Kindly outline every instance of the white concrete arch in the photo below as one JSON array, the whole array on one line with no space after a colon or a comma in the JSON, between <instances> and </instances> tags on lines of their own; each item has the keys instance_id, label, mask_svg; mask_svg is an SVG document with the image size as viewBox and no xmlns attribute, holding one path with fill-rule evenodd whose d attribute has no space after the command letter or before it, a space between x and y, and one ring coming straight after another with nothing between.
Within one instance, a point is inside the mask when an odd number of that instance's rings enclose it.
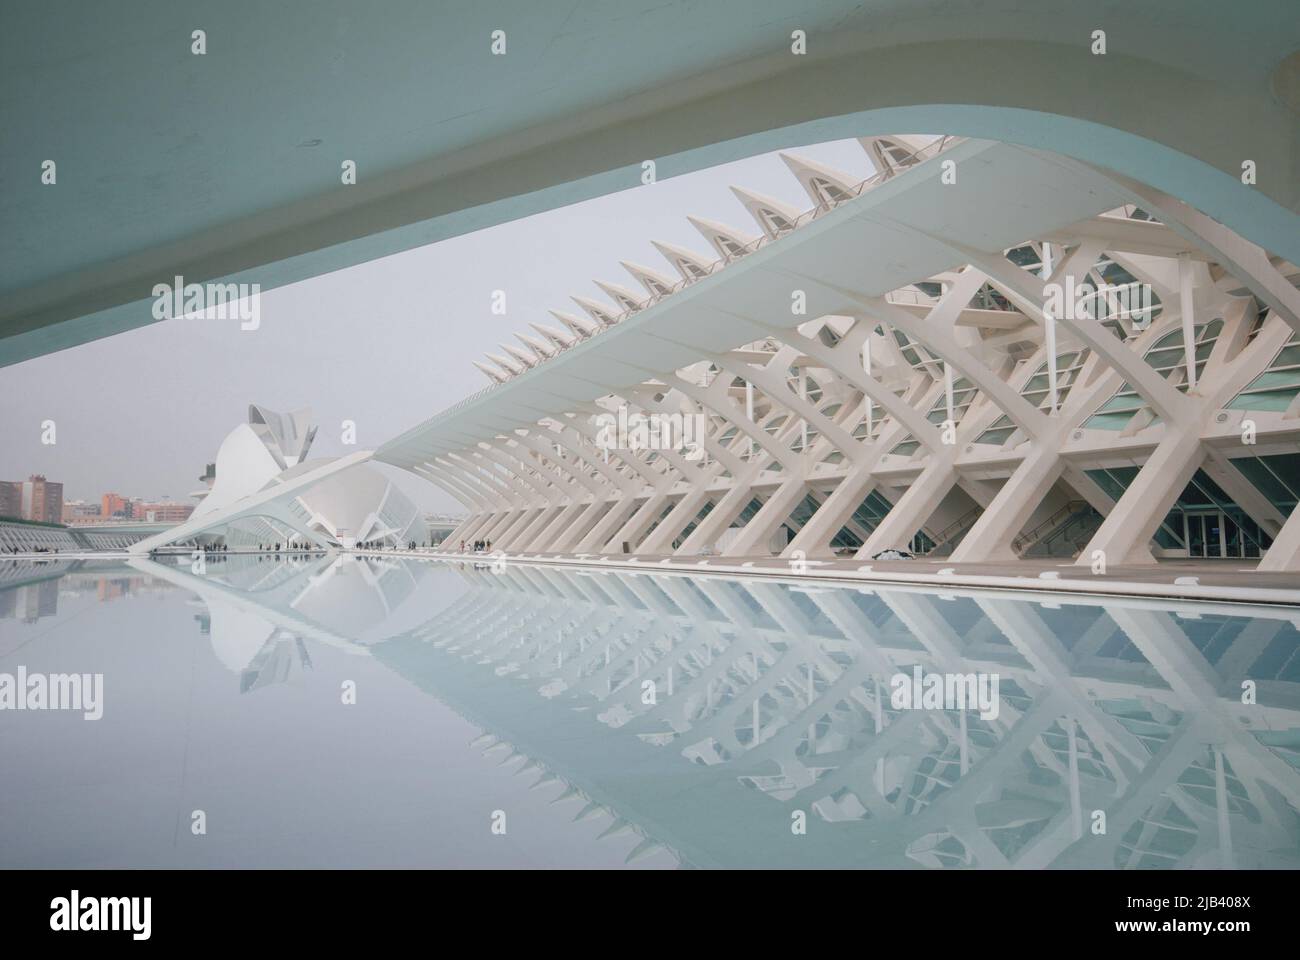
<instances>
[{"instance_id":1,"label":"white concrete arch","mask_svg":"<svg viewBox=\"0 0 1300 960\"><path fill-rule=\"evenodd\" d=\"M745 416L743 409L739 408L727 395L732 377L719 375L708 388L702 388L674 374L669 381L672 386L702 406L725 419L782 465L783 470L794 471L798 469L799 458L786 446L780 443L764 430Z\"/></svg>"},{"instance_id":2,"label":"white concrete arch","mask_svg":"<svg viewBox=\"0 0 1300 960\"><path fill-rule=\"evenodd\" d=\"M427 464L413 466L413 471L438 486L446 485L447 492L472 512L484 509L489 503L477 493L470 490L461 484L460 480L447 471L440 470Z\"/></svg>"},{"instance_id":3,"label":"white concrete arch","mask_svg":"<svg viewBox=\"0 0 1300 960\"><path fill-rule=\"evenodd\" d=\"M774 372L771 367L759 368L730 354L719 354L712 358L724 370L761 388L765 397L772 403L780 406L817 429L819 434L852 461L859 462L866 456L861 446L849 432L826 416L813 404L790 391L783 372ZM776 356L780 358L783 351L778 351Z\"/></svg>"},{"instance_id":4,"label":"white concrete arch","mask_svg":"<svg viewBox=\"0 0 1300 960\"><path fill-rule=\"evenodd\" d=\"M946 0L919 30L912 7L897 0L867 7L841 0L802 11L812 42L808 56L777 54L765 23L747 23L744 6L732 0L698 25L692 45L667 68L655 51L675 40L661 31L645 36L646 16L603 21L592 43L618 53L608 58L573 57L557 86L548 82L555 63L544 56L526 69L524 88L549 102L545 128L498 84L521 84L484 63L466 90L498 92L471 116L453 83L429 103L435 114L415 147L385 134L403 128L402 105L412 101L419 70L363 69L336 114L362 126L377 152L372 176L348 197L292 194L291 177L272 161L273 116L322 113L313 99L327 84L277 84L272 65L245 54L239 73L283 108L245 121L246 167L230 182L205 158L194 158L179 176L218 184L201 217L169 178L151 213L171 225L152 234L171 238L163 245L135 233L120 212L142 198L129 190L95 196L90 251L22 255L29 268L6 292L3 328L12 332L4 362L106 334L147 299L150 279L183 273L217 279L260 279L264 289L634 185L648 156L671 175L798 144L911 129L997 138L1076 157L1176 195L1254 241L1296 262L1300 192L1291 165L1296 143L1296 31L1292 7L1276 1L1239 11L1160 0L1127 10L1104 59L1089 48L1097 17L1090 7L1063 5L1047 16L1028 16L1015 7L992 9ZM161 83L113 140L71 139L80 159L107 150L113 165L129 170L158 138L175 148L181 133L153 128L154 118L174 115L184 84ZM453 55L429 57L464 31L398 19L379 43L355 46L360 55L455 64ZM42 114L13 104L11 130L31 130L54 120L74 132L88 89L68 78L48 84ZM31 248L51 251L65 218L40 223L38 183L21 189L15 204ZM112 69L111 54L88 44L85 62L107 81L88 93L100 103L120 101L129 79ZM10 25L17 44L42 49L42 31L59 36L55 14L35 12ZM140 33L140 14L95 26L107 52ZM263 180L263 202L240 210L233 181ZM271 37L292 36L299 19L287 10L265 25ZM247 88L216 90L210 108L219 117ZM542 12L541 35L564 41L563 20ZM1243 157L1259 169L1257 184L1242 190ZM466 135L448 140L439 133L454 118ZM337 125L326 143L347 137ZM329 65L305 63L308 75Z\"/></svg>"}]
</instances>

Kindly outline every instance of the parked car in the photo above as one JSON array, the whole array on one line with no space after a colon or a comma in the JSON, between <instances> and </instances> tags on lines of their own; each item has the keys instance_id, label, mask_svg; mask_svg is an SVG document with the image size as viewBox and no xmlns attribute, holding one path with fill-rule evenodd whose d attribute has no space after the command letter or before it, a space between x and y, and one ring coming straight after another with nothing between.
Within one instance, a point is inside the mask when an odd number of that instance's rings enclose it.
<instances>
[{"instance_id":1,"label":"parked car","mask_svg":"<svg viewBox=\"0 0 1300 960\"><path fill-rule=\"evenodd\" d=\"M882 551L876 554L871 558L874 560L909 560L914 559L914 554L903 550L890 548Z\"/></svg>"}]
</instances>

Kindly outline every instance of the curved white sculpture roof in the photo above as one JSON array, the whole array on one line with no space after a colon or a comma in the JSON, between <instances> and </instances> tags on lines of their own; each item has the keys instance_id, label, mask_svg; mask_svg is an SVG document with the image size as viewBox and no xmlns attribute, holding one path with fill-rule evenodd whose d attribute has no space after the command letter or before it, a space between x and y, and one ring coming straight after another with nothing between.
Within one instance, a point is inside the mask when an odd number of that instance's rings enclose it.
<instances>
[{"instance_id":1,"label":"curved white sculpture roof","mask_svg":"<svg viewBox=\"0 0 1300 960\"><path fill-rule=\"evenodd\" d=\"M256 404L249 406L249 422L233 429L218 448L213 486L186 522L133 547L133 552L143 552L235 525L257 521L256 530L245 529L243 539L258 542L296 539L312 541L321 546L376 541L402 544L412 540L422 542L429 536L417 506L383 473L365 464L369 452L311 461L304 460L316 432L306 407L285 415Z\"/></svg>"}]
</instances>

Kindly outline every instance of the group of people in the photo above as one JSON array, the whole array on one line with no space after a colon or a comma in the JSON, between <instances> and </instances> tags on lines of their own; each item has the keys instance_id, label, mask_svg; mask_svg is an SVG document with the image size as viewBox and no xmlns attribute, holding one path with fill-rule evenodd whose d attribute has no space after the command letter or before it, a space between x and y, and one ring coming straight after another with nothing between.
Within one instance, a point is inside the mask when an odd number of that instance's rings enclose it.
<instances>
[{"instance_id":1,"label":"group of people","mask_svg":"<svg viewBox=\"0 0 1300 960\"><path fill-rule=\"evenodd\" d=\"M257 551L270 553L289 552L324 552L324 548L301 542L290 541L285 543L277 542L257 545ZM354 548L364 550L403 549L401 544L389 545L385 540L358 541ZM191 540L189 545L197 549L201 549L206 553L221 553L228 552L228 546L224 544L205 544L201 546ZM421 544L417 540L408 540L404 548L412 552L421 548ZM434 544L430 540L429 547ZM462 540L462 550L465 545Z\"/></svg>"},{"instance_id":2,"label":"group of people","mask_svg":"<svg viewBox=\"0 0 1300 960\"><path fill-rule=\"evenodd\" d=\"M271 544L258 544L256 549L260 552L276 552L307 549L306 545L286 542L286 543L275 542ZM189 546L195 549L200 549L206 554L229 553L229 546L224 543L206 543L200 544L194 541L189 541Z\"/></svg>"},{"instance_id":3,"label":"group of people","mask_svg":"<svg viewBox=\"0 0 1300 960\"><path fill-rule=\"evenodd\" d=\"M293 541L257 544L257 551L268 553L293 552L325 552L323 548L311 544ZM402 549L402 544L389 544L383 540L376 539L356 542L355 549L365 550ZM194 541L187 541L190 547L203 550L205 554L212 553L227 553L229 548L224 544L206 544L200 545ZM408 551L415 551L421 548L421 544L415 540L408 540L404 546ZM485 544L490 550L490 541L480 541L479 544ZM432 547L434 541L430 540L428 546ZM466 544L462 540L462 551ZM16 547L13 552L21 552Z\"/></svg>"},{"instance_id":4,"label":"group of people","mask_svg":"<svg viewBox=\"0 0 1300 960\"><path fill-rule=\"evenodd\" d=\"M491 540L477 540L472 543L473 552L479 553L482 552L487 552L491 550ZM463 540L460 543L460 551L465 553L467 541Z\"/></svg>"}]
</instances>

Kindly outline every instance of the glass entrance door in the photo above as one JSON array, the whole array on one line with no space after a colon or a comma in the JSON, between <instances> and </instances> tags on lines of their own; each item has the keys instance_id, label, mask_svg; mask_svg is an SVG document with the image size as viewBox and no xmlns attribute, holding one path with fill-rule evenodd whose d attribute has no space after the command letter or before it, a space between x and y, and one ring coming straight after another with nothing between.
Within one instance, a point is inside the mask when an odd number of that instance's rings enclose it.
<instances>
[{"instance_id":1,"label":"glass entrance door","mask_svg":"<svg viewBox=\"0 0 1300 960\"><path fill-rule=\"evenodd\" d=\"M1193 514L1185 514L1186 540L1189 558L1200 558L1252 559L1260 557L1271 543L1271 538L1250 518L1244 515L1216 511Z\"/></svg>"},{"instance_id":2,"label":"glass entrance door","mask_svg":"<svg viewBox=\"0 0 1300 960\"><path fill-rule=\"evenodd\" d=\"M1204 525L1202 515L1190 514L1185 516L1187 531L1185 541L1188 547L1189 558L1201 558L1205 557Z\"/></svg>"},{"instance_id":3,"label":"glass entrance door","mask_svg":"<svg viewBox=\"0 0 1300 960\"><path fill-rule=\"evenodd\" d=\"M1186 518L1188 557L1197 559L1212 558L1220 558L1224 556L1224 542L1225 516L1221 511L1204 513L1186 514Z\"/></svg>"},{"instance_id":4,"label":"glass entrance door","mask_svg":"<svg viewBox=\"0 0 1300 960\"><path fill-rule=\"evenodd\" d=\"M1208 558L1219 558L1223 556L1223 513L1214 513L1203 515L1204 527L1204 556Z\"/></svg>"},{"instance_id":5,"label":"glass entrance door","mask_svg":"<svg viewBox=\"0 0 1300 960\"><path fill-rule=\"evenodd\" d=\"M1242 549L1242 532L1239 525L1232 516L1225 514L1222 521L1224 552L1225 557L1239 558L1243 556Z\"/></svg>"}]
</instances>

